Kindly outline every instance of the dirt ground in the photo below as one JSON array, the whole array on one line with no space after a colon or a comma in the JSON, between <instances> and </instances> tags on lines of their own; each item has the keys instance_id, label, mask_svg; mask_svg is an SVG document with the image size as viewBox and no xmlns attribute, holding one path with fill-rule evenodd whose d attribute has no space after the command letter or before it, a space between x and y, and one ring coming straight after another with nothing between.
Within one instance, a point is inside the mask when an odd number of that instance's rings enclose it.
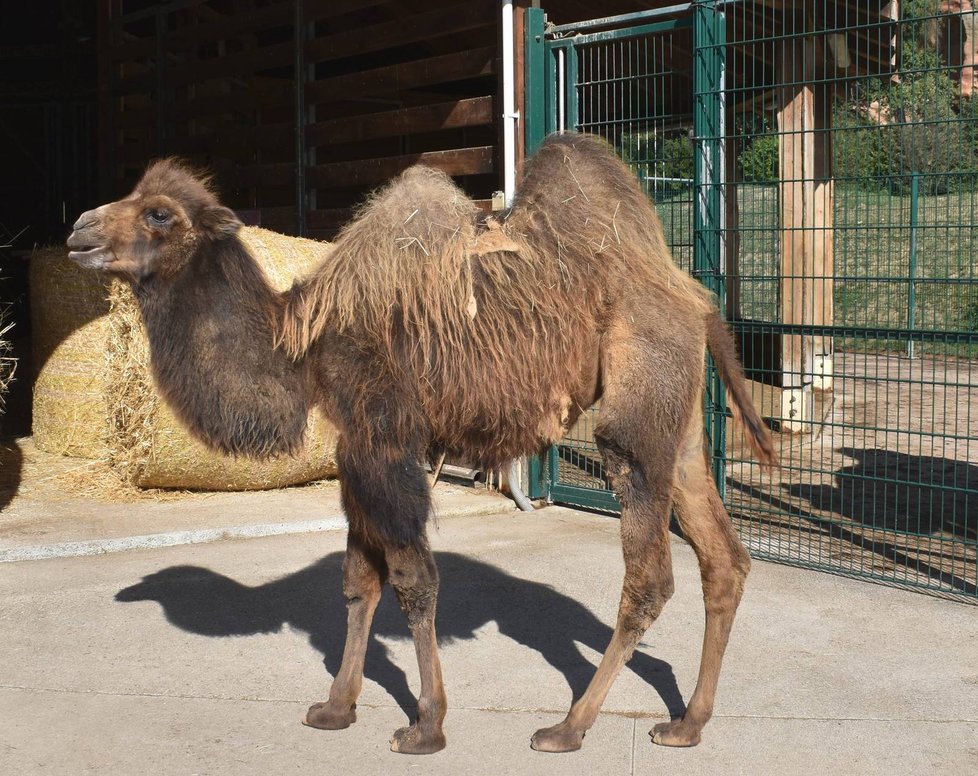
<instances>
[{"instance_id":1,"label":"dirt ground","mask_svg":"<svg viewBox=\"0 0 978 776\"><path fill-rule=\"evenodd\" d=\"M815 420L810 433L797 435L775 434L781 449L782 470L769 476L747 461L735 461L728 465L727 498L742 535L754 554L966 596L978 597L978 365L971 361L926 357L910 360L893 354L837 353L834 391L816 395ZM772 407L764 406L765 416L776 414Z\"/></svg>"}]
</instances>

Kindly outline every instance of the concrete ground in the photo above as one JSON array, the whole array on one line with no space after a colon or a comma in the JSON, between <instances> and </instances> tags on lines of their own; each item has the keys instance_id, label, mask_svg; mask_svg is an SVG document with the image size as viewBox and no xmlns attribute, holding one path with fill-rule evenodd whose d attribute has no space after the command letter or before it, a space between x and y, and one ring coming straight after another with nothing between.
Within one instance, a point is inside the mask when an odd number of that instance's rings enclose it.
<instances>
[{"instance_id":1,"label":"concrete ground","mask_svg":"<svg viewBox=\"0 0 978 776\"><path fill-rule=\"evenodd\" d=\"M449 703L448 749L424 759L390 753L389 733L410 721L418 683L413 647L389 589L377 616L357 723L345 731L323 732L298 724L308 704L325 698L342 651L346 615L339 585L344 537L335 487L115 507L83 500L54 506L71 520L51 520L43 501L12 500L0 541L0 641L0 774L233 774L336 773L349 774L965 774L978 772L978 617L974 606L756 561L725 662L714 718L694 750L653 746L646 731L679 710L695 684L704 621L695 558L683 541L674 540L677 592L616 684L579 753L542 755L528 748L533 730L557 722L588 681L611 634L623 572L616 519L554 507L523 515L499 497L438 486L438 518L432 538L443 578L438 620Z\"/></svg>"}]
</instances>

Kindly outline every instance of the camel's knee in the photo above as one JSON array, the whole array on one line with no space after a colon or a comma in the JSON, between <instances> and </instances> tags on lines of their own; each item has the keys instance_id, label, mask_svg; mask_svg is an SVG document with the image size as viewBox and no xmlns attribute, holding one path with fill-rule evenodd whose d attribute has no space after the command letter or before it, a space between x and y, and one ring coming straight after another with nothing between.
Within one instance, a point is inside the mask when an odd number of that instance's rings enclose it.
<instances>
[{"instance_id":1,"label":"camel's knee","mask_svg":"<svg viewBox=\"0 0 978 776\"><path fill-rule=\"evenodd\" d=\"M434 618L439 586L439 578L438 571L430 552L419 552L411 548L388 553L387 559L389 570L388 581L394 589L401 607L411 627L426 625L432 622Z\"/></svg>"},{"instance_id":2,"label":"camel's knee","mask_svg":"<svg viewBox=\"0 0 978 776\"><path fill-rule=\"evenodd\" d=\"M633 454L615 441L607 432L603 433L599 431L596 435L596 442L603 459L605 476L611 488L618 496L624 506L639 502L647 490L647 479L645 473Z\"/></svg>"},{"instance_id":3,"label":"camel's knee","mask_svg":"<svg viewBox=\"0 0 978 776\"><path fill-rule=\"evenodd\" d=\"M657 618L675 590L674 580L671 568L666 568L651 576L644 574L639 578L637 573L630 574L627 570L619 610L619 619L621 626L627 630L644 633Z\"/></svg>"},{"instance_id":4,"label":"camel's knee","mask_svg":"<svg viewBox=\"0 0 978 776\"><path fill-rule=\"evenodd\" d=\"M751 564L749 555L739 542L725 546L725 551L700 560L704 602L708 612L723 613L731 613L735 611L741 599Z\"/></svg>"},{"instance_id":5,"label":"camel's knee","mask_svg":"<svg viewBox=\"0 0 978 776\"><path fill-rule=\"evenodd\" d=\"M352 605L359 602L376 603L380 599L383 581L381 575L376 568L363 559L358 559L354 561L347 561L344 568L343 593L348 605Z\"/></svg>"}]
</instances>

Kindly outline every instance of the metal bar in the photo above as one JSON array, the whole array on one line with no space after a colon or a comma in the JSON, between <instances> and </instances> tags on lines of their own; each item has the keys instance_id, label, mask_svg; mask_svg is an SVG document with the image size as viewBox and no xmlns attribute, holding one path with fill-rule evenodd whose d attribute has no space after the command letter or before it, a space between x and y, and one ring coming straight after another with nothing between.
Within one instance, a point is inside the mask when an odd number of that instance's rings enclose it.
<instances>
[{"instance_id":1,"label":"metal bar","mask_svg":"<svg viewBox=\"0 0 978 776\"><path fill-rule=\"evenodd\" d=\"M720 146L723 129L723 99L724 38L723 17L716 9L714 0L704 0L694 3L694 56L693 71L695 156L694 161L694 218L693 267L694 275L717 295L720 307L724 307L723 253L721 228L723 175L724 169ZM711 459L715 482L722 498L725 492L726 410L726 393L712 360L708 356L707 381L704 410L707 436L711 446Z\"/></svg>"},{"instance_id":2,"label":"metal bar","mask_svg":"<svg viewBox=\"0 0 978 776\"><path fill-rule=\"evenodd\" d=\"M915 324L916 312L916 285L915 281L917 272L917 235L919 196L919 175L916 171L911 176L909 238L909 251L908 274L907 328L912 331L916 328ZM915 347L914 342L911 338L907 344L907 357L912 360L915 355Z\"/></svg>"},{"instance_id":3,"label":"metal bar","mask_svg":"<svg viewBox=\"0 0 978 776\"><path fill-rule=\"evenodd\" d=\"M630 39L668 32L691 26L691 21L687 19L677 19L645 25L641 27L611 30L583 35L555 38L559 41L566 41L576 46L587 46L606 42ZM555 28L551 28L548 32L548 36L555 36Z\"/></svg>"},{"instance_id":4,"label":"metal bar","mask_svg":"<svg viewBox=\"0 0 978 776\"><path fill-rule=\"evenodd\" d=\"M575 47L566 48L564 84L565 90L565 111L563 128L574 131L578 130L579 124L578 95L578 67L579 49Z\"/></svg>"},{"instance_id":5,"label":"metal bar","mask_svg":"<svg viewBox=\"0 0 978 776\"><path fill-rule=\"evenodd\" d=\"M595 489L557 483L551 487L550 497L553 501L572 504L594 509L617 513L621 513L621 504L613 492L609 490Z\"/></svg>"},{"instance_id":6,"label":"metal bar","mask_svg":"<svg viewBox=\"0 0 978 776\"><path fill-rule=\"evenodd\" d=\"M912 328L874 327L836 324L832 326L822 326L798 324L788 324L741 320L730 323L731 328L736 332L780 333L804 336L818 336L874 340L903 341L914 339L920 342L972 345L978 344L978 332Z\"/></svg>"},{"instance_id":7,"label":"metal bar","mask_svg":"<svg viewBox=\"0 0 978 776\"><path fill-rule=\"evenodd\" d=\"M645 11L604 17L585 21L557 25L551 28L551 34L560 35L576 33L582 30L616 26L628 26L635 22L640 22L651 19L660 19L664 17L687 13L694 3L684 3L667 7Z\"/></svg>"},{"instance_id":8,"label":"metal bar","mask_svg":"<svg viewBox=\"0 0 978 776\"><path fill-rule=\"evenodd\" d=\"M541 8L527 8L525 12L525 96L526 104L524 108L524 142L527 155L532 154L538 147L546 135L546 80L545 14Z\"/></svg>"}]
</instances>

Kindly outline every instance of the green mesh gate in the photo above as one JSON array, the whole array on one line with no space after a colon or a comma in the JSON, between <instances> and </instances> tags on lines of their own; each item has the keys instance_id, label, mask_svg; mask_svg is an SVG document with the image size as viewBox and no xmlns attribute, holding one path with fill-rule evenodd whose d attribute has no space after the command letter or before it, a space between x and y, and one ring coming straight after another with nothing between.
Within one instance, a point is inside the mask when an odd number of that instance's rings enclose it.
<instances>
[{"instance_id":1,"label":"green mesh gate","mask_svg":"<svg viewBox=\"0 0 978 776\"><path fill-rule=\"evenodd\" d=\"M754 556L939 592L971 601L978 599L978 189L978 26L974 15L945 12L938 0L896 3L802 4L788 10L759 3L707 3L547 28L542 10L527 11L527 143L530 150L549 132L570 129L600 134L616 146L654 198L677 261L716 291L738 340L756 403L774 431L783 469L765 474L751 461L739 430L727 426L722 391L712 371L708 383L706 434L718 484L743 540ZM537 467L547 497L557 502L616 512L593 440L593 409Z\"/></svg>"},{"instance_id":2,"label":"green mesh gate","mask_svg":"<svg viewBox=\"0 0 978 776\"><path fill-rule=\"evenodd\" d=\"M542 10L527 10L528 98L545 110L527 111L527 146L530 153L547 133L568 129L599 134L614 145L634 169L651 197L657 202L669 242L679 263L692 271L694 154L690 133L692 122L692 79L687 69L675 69L683 63L675 52L692 50L692 25L690 17L664 18L655 14L637 14L564 27L544 27ZM597 411L596 406L586 411L560 444L550 448L543 471L548 497L557 502L615 512L621 508L605 479L593 432ZM667 164L667 149L681 149L682 165Z\"/></svg>"}]
</instances>

